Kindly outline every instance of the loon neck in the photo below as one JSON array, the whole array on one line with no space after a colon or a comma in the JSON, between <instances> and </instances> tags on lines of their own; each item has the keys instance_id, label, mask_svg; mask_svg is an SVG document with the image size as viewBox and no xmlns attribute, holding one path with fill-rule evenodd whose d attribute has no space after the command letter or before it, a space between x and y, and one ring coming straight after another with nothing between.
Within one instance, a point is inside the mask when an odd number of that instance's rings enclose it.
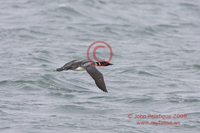
<instances>
[{"instance_id":1,"label":"loon neck","mask_svg":"<svg viewBox=\"0 0 200 133\"><path fill-rule=\"evenodd\" d=\"M111 63L104 61L100 62L96 62L94 63L98 66L104 66L113 65Z\"/></svg>"},{"instance_id":2,"label":"loon neck","mask_svg":"<svg viewBox=\"0 0 200 133\"><path fill-rule=\"evenodd\" d=\"M96 62L94 63L98 66L101 66L101 63L100 62Z\"/></svg>"}]
</instances>

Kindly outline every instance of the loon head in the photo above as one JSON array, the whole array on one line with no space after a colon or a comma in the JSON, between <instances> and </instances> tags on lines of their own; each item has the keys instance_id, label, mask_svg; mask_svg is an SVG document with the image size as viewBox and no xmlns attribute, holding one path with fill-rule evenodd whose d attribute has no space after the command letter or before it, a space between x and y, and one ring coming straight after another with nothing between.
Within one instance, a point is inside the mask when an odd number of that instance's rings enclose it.
<instances>
[{"instance_id":1,"label":"loon head","mask_svg":"<svg viewBox=\"0 0 200 133\"><path fill-rule=\"evenodd\" d=\"M106 61L102 61L100 62L96 62L94 63L98 66L105 66L114 65Z\"/></svg>"}]
</instances>

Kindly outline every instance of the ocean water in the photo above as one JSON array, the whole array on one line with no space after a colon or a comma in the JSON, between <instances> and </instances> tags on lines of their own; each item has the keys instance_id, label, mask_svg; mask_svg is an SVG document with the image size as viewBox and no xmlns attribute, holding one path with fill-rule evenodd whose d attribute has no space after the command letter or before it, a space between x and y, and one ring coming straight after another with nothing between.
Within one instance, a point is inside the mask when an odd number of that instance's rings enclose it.
<instances>
[{"instance_id":1,"label":"ocean water","mask_svg":"<svg viewBox=\"0 0 200 133\"><path fill-rule=\"evenodd\" d=\"M197 133L200 129L200 34L200 1L196 0L168 0L142 0L138 1L134 0L128 0L124 1L116 0L20 0L10 0L6 1L0 0L0 59L0 133L74 133L78 132L87 133L162 133L172 132L175 133ZM103 41L109 44L113 52L112 60L110 61L115 65L96 68L104 75L104 79L109 93L105 93L98 89L93 80L88 73L83 71L79 72L75 71L56 72L55 70L71 60L78 59L87 59L87 49L94 41ZM103 58L107 60L110 55L108 48L98 48L96 55L98 59ZM172 118L164 118L165 115ZM155 124L150 124L153 120Z\"/></svg>"}]
</instances>

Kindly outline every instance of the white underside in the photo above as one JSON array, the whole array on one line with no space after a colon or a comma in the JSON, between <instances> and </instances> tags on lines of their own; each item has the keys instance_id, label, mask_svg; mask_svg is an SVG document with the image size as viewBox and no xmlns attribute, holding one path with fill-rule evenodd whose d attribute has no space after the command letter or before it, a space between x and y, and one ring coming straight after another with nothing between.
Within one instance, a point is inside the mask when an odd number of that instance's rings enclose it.
<instances>
[{"instance_id":1,"label":"white underside","mask_svg":"<svg viewBox=\"0 0 200 133\"><path fill-rule=\"evenodd\" d=\"M86 70L82 67L77 67L79 68L74 69L74 71L82 71Z\"/></svg>"}]
</instances>

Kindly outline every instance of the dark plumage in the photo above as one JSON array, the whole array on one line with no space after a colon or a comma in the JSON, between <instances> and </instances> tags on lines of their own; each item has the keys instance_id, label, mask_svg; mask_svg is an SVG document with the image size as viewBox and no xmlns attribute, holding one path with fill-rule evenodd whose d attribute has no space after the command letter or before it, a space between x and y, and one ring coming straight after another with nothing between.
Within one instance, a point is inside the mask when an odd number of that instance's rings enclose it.
<instances>
[{"instance_id":1,"label":"dark plumage","mask_svg":"<svg viewBox=\"0 0 200 133\"><path fill-rule=\"evenodd\" d=\"M72 61L67 63L62 67L57 69L57 71L70 70L74 70L78 71L82 70L86 70L89 74L94 80L98 88L100 88L102 91L107 92L108 92L106 88L105 82L104 81L103 74L97 70L97 67L96 69L95 65L98 66L103 66L114 65L110 63L105 61L101 62L95 62L91 63L90 61L86 60L74 60Z\"/></svg>"}]
</instances>

